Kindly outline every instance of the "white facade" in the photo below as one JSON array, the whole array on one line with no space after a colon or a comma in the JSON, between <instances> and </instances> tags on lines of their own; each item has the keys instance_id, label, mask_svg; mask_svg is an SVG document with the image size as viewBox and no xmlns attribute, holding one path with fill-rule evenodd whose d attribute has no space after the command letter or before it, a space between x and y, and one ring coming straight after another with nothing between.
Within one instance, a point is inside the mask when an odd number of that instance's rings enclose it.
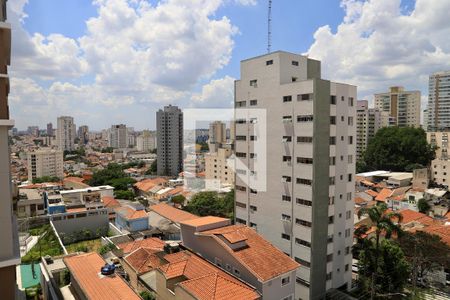
<instances>
[{"instance_id":1,"label":"white facade","mask_svg":"<svg viewBox=\"0 0 450 300\"><path fill-rule=\"evenodd\" d=\"M382 113L379 109L373 108L368 108L368 100L361 100L357 102L357 116L356 120L357 124L356 139L356 157L358 161L366 149L370 140L374 137L376 133L382 126L385 122L383 119Z\"/></svg>"},{"instance_id":2,"label":"white facade","mask_svg":"<svg viewBox=\"0 0 450 300\"><path fill-rule=\"evenodd\" d=\"M411 126L412 127L420 127L421 97L420 91L405 91L403 87L395 86L397 87L391 87L389 92L383 93L375 94L375 107L382 111L388 112L393 119L394 125L401 127Z\"/></svg>"},{"instance_id":3,"label":"white facade","mask_svg":"<svg viewBox=\"0 0 450 300\"><path fill-rule=\"evenodd\" d=\"M234 184L234 173L232 169L228 166L227 161L231 155L232 151L231 147L227 148L220 148L215 152L205 155L205 185L206 189L218 190L224 185L230 185Z\"/></svg>"},{"instance_id":4,"label":"white facade","mask_svg":"<svg viewBox=\"0 0 450 300\"><path fill-rule=\"evenodd\" d=\"M27 153L28 175L28 180L31 181L36 178L46 176L62 178L64 177L63 156L63 150L41 149L39 150Z\"/></svg>"},{"instance_id":5,"label":"white facade","mask_svg":"<svg viewBox=\"0 0 450 300\"><path fill-rule=\"evenodd\" d=\"M438 72L431 75L430 74L429 81L428 115L427 130L433 131L437 130L450 129L450 114L448 113L450 110L450 71L445 72Z\"/></svg>"},{"instance_id":6,"label":"white facade","mask_svg":"<svg viewBox=\"0 0 450 300\"><path fill-rule=\"evenodd\" d=\"M120 149L124 149L128 147L127 127L123 124L118 124L120 125L112 125L110 129L108 141L108 146L114 148Z\"/></svg>"},{"instance_id":7,"label":"white facade","mask_svg":"<svg viewBox=\"0 0 450 300\"><path fill-rule=\"evenodd\" d=\"M148 152L154 150L156 147L156 136L153 134L148 130L144 130L142 134L136 138L136 140L137 150L141 152Z\"/></svg>"},{"instance_id":8,"label":"white facade","mask_svg":"<svg viewBox=\"0 0 450 300\"><path fill-rule=\"evenodd\" d=\"M283 52L275 52L241 62L241 79L235 82L235 110L246 107L266 110L266 120L236 120L235 150L237 159L246 166L247 170L236 169L236 195L235 200L236 222L245 223L301 264L296 280L296 299L323 299L327 290L351 285L351 253L353 225L356 130L356 86L331 82L320 78L320 62L299 55ZM259 159L253 141L260 138L250 136L260 131L262 122L266 122L266 142L267 156L266 163L267 189L260 191L249 188L246 183L259 175L252 171L254 164Z\"/></svg>"},{"instance_id":9,"label":"white facade","mask_svg":"<svg viewBox=\"0 0 450 300\"><path fill-rule=\"evenodd\" d=\"M73 117L67 116L62 116L57 118L57 141L59 149L63 151L71 151L75 150L76 124L75 126Z\"/></svg>"},{"instance_id":10,"label":"white facade","mask_svg":"<svg viewBox=\"0 0 450 300\"><path fill-rule=\"evenodd\" d=\"M427 142L436 147L435 158L431 163L431 178L435 183L444 185L449 186L450 180L450 162L448 153L449 147L449 136L450 132L427 132Z\"/></svg>"}]
</instances>

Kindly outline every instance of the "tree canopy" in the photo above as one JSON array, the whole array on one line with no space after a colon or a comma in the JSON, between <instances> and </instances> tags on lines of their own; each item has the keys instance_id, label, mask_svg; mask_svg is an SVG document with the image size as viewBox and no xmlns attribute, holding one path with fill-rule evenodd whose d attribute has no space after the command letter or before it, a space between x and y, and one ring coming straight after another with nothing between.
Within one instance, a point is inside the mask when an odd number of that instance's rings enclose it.
<instances>
[{"instance_id":1,"label":"tree canopy","mask_svg":"<svg viewBox=\"0 0 450 300\"><path fill-rule=\"evenodd\" d=\"M128 199L132 200L134 197L134 192L130 189L131 185L137 181L127 176L123 170L123 166L118 164L113 163L108 165L105 169L95 172L94 173L92 178L89 182L89 185L93 186L108 185L112 185L115 189L115 195L117 198Z\"/></svg>"},{"instance_id":2,"label":"tree canopy","mask_svg":"<svg viewBox=\"0 0 450 300\"><path fill-rule=\"evenodd\" d=\"M194 195L187 205L183 209L189 212L201 216L206 216L211 215L220 217L233 218L234 212L234 191L229 192L224 196L219 195L217 192L209 191L207 192L200 192Z\"/></svg>"},{"instance_id":3,"label":"tree canopy","mask_svg":"<svg viewBox=\"0 0 450 300\"><path fill-rule=\"evenodd\" d=\"M373 170L408 171L412 171L413 169L427 166L435 157L435 151L434 147L427 143L425 131L421 128L405 127L385 127L378 130L375 136L371 139L363 156L363 159L357 164L358 172Z\"/></svg>"},{"instance_id":4,"label":"tree canopy","mask_svg":"<svg viewBox=\"0 0 450 300\"><path fill-rule=\"evenodd\" d=\"M33 184L49 182L57 182L61 181L61 179L55 176L41 176L43 177L34 178L32 181Z\"/></svg>"}]
</instances>

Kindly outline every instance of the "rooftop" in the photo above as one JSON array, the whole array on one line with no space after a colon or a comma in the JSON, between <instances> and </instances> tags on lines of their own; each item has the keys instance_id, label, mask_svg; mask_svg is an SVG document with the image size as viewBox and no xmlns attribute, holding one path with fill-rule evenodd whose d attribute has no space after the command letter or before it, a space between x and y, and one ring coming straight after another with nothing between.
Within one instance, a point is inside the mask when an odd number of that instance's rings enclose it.
<instances>
[{"instance_id":1,"label":"rooftop","mask_svg":"<svg viewBox=\"0 0 450 300\"><path fill-rule=\"evenodd\" d=\"M130 206L127 205L116 208L115 209L115 213L128 220L132 220L144 218L147 218L147 214L145 210L137 210Z\"/></svg>"},{"instance_id":2,"label":"rooftop","mask_svg":"<svg viewBox=\"0 0 450 300\"><path fill-rule=\"evenodd\" d=\"M226 250L245 266L258 278L264 282L280 275L297 269L300 265L259 235L255 230L243 225L233 225L205 231L197 233L199 235L213 237ZM240 241L245 241L246 246L236 249L232 249L221 237L225 239L231 244Z\"/></svg>"},{"instance_id":3,"label":"rooftop","mask_svg":"<svg viewBox=\"0 0 450 300\"><path fill-rule=\"evenodd\" d=\"M194 227L200 227L206 225L214 224L220 222L229 221L229 219L225 218L218 217L212 216L207 216L203 217L199 217L194 219L188 220L179 223Z\"/></svg>"},{"instance_id":4,"label":"rooftop","mask_svg":"<svg viewBox=\"0 0 450 300\"><path fill-rule=\"evenodd\" d=\"M179 223L185 221L200 218L197 216L169 205L164 203L161 203L156 205L150 206L150 210L151 210L175 223Z\"/></svg>"},{"instance_id":5,"label":"rooftop","mask_svg":"<svg viewBox=\"0 0 450 300\"><path fill-rule=\"evenodd\" d=\"M130 253L141 247L153 250L157 250L162 251L165 244L165 242L156 237L152 237L150 238L146 238L146 239L127 242L118 244L118 247L123 250L124 254Z\"/></svg>"},{"instance_id":6,"label":"rooftop","mask_svg":"<svg viewBox=\"0 0 450 300\"><path fill-rule=\"evenodd\" d=\"M85 295L88 299L103 300L119 299L124 300L139 300L140 298L125 282L119 275L107 276L102 276L100 273L100 268L104 266L105 262L99 254L93 252L64 258L64 261L72 275Z\"/></svg>"},{"instance_id":7,"label":"rooftop","mask_svg":"<svg viewBox=\"0 0 450 300\"><path fill-rule=\"evenodd\" d=\"M149 191L149 190L158 185L162 185L166 183L167 181L167 179L159 177L158 178L148 179L143 180L135 184L134 186L138 189L145 192Z\"/></svg>"},{"instance_id":8,"label":"rooftop","mask_svg":"<svg viewBox=\"0 0 450 300\"><path fill-rule=\"evenodd\" d=\"M142 274L150 271L161 266L164 262L155 254L161 251L159 250L154 250L147 248L141 248L143 247L137 249L125 257L124 259L138 274Z\"/></svg>"},{"instance_id":9,"label":"rooftop","mask_svg":"<svg viewBox=\"0 0 450 300\"><path fill-rule=\"evenodd\" d=\"M103 185L105 186L87 187L89 188L77 189L62 191L60 191L60 194L63 195L75 193L90 192L106 190L113 190L114 188L114 187L107 185Z\"/></svg>"}]
</instances>

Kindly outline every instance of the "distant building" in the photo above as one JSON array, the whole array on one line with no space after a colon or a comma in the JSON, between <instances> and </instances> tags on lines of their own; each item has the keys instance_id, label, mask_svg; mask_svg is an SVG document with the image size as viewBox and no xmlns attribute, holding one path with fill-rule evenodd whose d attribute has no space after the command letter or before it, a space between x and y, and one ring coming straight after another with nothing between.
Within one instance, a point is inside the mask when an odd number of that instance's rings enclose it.
<instances>
[{"instance_id":1,"label":"distant building","mask_svg":"<svg viewBox=\"0 0 450 300\"><path fill-rule=\"evenodd\" d=\"M232 153L231 147L225 148L217 148L217 152L210 153L205 155L205 184L207 189L220 189L224 185L234 185L234 173L232 169L228 164L228 160Z\"/></svg>"},{"instance_id":2,"label":"distant building","mask_svg":"<svg viewBox=\"0 0 450 300\"><path fill-rule=\"evenodd\" d=\"M136 142L137 150L141 152L148 152L154 150L156 147L156 139L154 134L153 134L148 130L144 130L141 135L136 138Z\"/></svg>"},{"instance_id":3,"label":"distant building","mask_svg":"<svg viewBox=\"0 0 450 300\"><path fill-rule=\"evenodd\" d=\"M37 126L28 126L27 131L27 133L36 137L40 136L39 135L39 127Z\"/></svg>"},{"instance_id":4,"label":"distant building","mask_svg":"<svg viewBox=\"0 0 450 300\"><path fill-rule=\"evenodd\" d=\"M424 109L426 110L423 110L423 123L422 128L426 131L428 131L428 120L429 118L428 109Z\"/></svg>"},{"instance_id":5,"label":"distant building","mask_svg":"<svg viewBox=\"0 0 450 300\"><path fill-rule=\"evenodd\" d=\"M73 117L67 116L62 116L57 118L57 143L60 150L65 151L71 151L75 150L76 124L75 126Z\"/></svg>"},{"instance_id":6,"label":"distant building","mask_svg":"<svg viewBox=\"0 0 450 300\"><path fill-rule=\"evenodd\" d=\"M136 132L134 131L134 127L127 127L127 146L130 148L134 148L136 145Z\"/></svg>"},{"instance_id":7,"label":"distant building","mask_svg":"<svg viewBox=\"0 0 450 300\"><path fill-rule=\"evenodd\" d=\"M215 121L209 124L209 137L208 144L210 153L211 152L216 152L218 148L221 145L226 143L226 124L220 121Z\"/></svg>"},{"instance_id":8,"label":"distant building","mask_svg":"<svg viewBox=\"0 0 450 300\"><path fill-rule=\"evenodd\" d=\"M435 158L431 163L431 178L435 183L444 185L449 186L450 182L450 170L449 147L449 139L450 131L444 132L427 132L427 140L431 145L436 147Z\"/></svg>"},{"instance_id":9,"label":"distant building","mask_svg":"<svg viewBox=\"0 0 450 300\"><path fill-rule=\"evenodd\" d=\"M375 135L378 130L383 126L383 112L376 108L368 108L368 100L358 100L357 103L357 121L356 128L357 132L356 137L356 154L357 160L361 159L363 154L366 149L369 142Z\"/></svg>"},{"instance_id":10,"label":"distant building","mask_svg":"<svg viewBox=\"0 0 450 300\"><path fill-rule=\"evenodd\" d=\"M401 127L411 126L412 127L420 127L421 98L421 94L420 91L405 91L403 87L397 86L390 88L389 92L375 94L375 107L381 110L389 113L390 117L394 118L395 125Z\"/></svg>"},{"instance_id":11,"label":"distant building","mask_svg":"<svg viewBox=\"0 0 450 300\"><path fill-rule=\"evenodd\" d=\"M45 149L42 149L27 153L28 173L28 180L31 181L36 178L42 177L44 176L57 177L61 179L64 177L63 154L62 150Z\"/></svg>"},{"instance_id":12,"label":"distant building","mask_svg":"<svg viewBox=\"0 0 450 300\"><path fill-rule=\"evenodd\" d=\"M163 110L161 109L156 113L157 127L157 175L176 176L183 170L183 113L178 107L170 105L169 106L165 106Z\"/></svg>"},{"instance_id":13,"label":"distant building","mask_svg":"<svg viewBox=\"0 0 450 300\"><path fill-rule=\"evenodd\" d=\"M450 70L445 72L438 72L430 75L429 80L429 84L428 111L428 115L427 130L432 131L438 131L448 129L450 129L450 116L448 113L450 110Z\"/></svg>"},{"instance_id":14,"label":"distant building","mask_svg":"<svg viewBox=\"0 0 450 300\"><path fill-rule=\"evenodd\" d=\"M83 125L78 128L78 133L79 143L83 145L87 144L89 139L88 137L89 131L89 127L87 125Z\"/></svg>"},{"instance_id":15,"label":"distant building","mask_svg":"<svg viewBox=\"0 0 450 300\"><path fill-rule=\"evenodd\" d=\"M48 123L46 127L46 130L47 136L53 136L54 134L53 129L53 125L52 123Z\"/></svg>"},{"instance_id":16,"label":"distant building","mask_svg":"<svg viewBox=\"0 0 450 300\"><path fill-rule=\"evenodd\" d=\"M127 127L123 124L118 124L120 125L112 125L110 129L108 140L108 146L114 148L120 149L124 149L128 147Z\"/></svg>"}]
</instances>

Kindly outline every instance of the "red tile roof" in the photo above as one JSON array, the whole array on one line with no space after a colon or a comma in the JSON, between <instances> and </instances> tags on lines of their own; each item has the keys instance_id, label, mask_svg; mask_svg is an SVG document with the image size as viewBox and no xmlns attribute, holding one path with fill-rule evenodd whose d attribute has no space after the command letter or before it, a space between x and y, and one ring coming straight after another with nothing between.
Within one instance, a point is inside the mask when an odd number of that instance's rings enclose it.
<instances>
[{"instance_id":1,"label":"red tile roof","mask_svg":"<svg viewBox=\"0 0 450 300\"><path fill-rule=\"evenodd\" d=\"M354 201L355 203L356 204L360 204L358 205L363 204L368 202L369 201L365 201L363 198L359 197L355 197Z\"/></svg>"},{"instance_id":2,"label":"red tile roof","mask_svg":"<svg viewBox=\"0 0 450 300\"><path fill-rule=\"evenodd\" d=\"M232 225L196 233L201 236L206 236L213 237L226 250L245 266L258 278L264 282L280 275L297 269L300 265L259 235L256 231L246 226L240 225ZM234 250L227 245L220 237L220 236L229 235L233 234L245 237L246 247L239 248Z\"/></svg>"},{"instance_id":3,"label":"red tile roof","mask_svg":"<svg viewBox=\"0 0 450 300\"><path fill-rule=\"evenodd\" d=\"M450 246L450 225L436 225L432 226L429 226L422 229L419 229L426 232L430 234L434 234L440 236L442 241L446 243L446 244Z\"/></svg>"},{"instance_id":4,"label":"red tile roof","mask_svg":"<svg viewBox=\"0 0 450 300\"><path fill-rule=\"evenodd\" d=\"M135 184L134 186L138 189L144 192L148 192L149 190L158 185L162 185L166 183L167 183L168 180L164 178L158 177L159 178L149 179L145 179Z\"/></svg>"},{"instance_id":5,"label":"red tile roof","mask_svg":"<svg viewBox=\"0 0 450 300\"><path fill-rule=\"evenodd\" d=\"M165 242L155 237L150 237L152 238L148 238L141 240L139 240L118 244L118 247L123 250L124 254L130 253L134 251L139 248L146 248L152 250L157 250L162 251L165 244Z\"/></svg>"},{"instance_id":6,"label":"red tile roof","mask_svg":"<svg viewBox=\"0 0 450 300\"><path fill-rule=\"evenodd\" d=\"M376 201L379 201L386 202L386 199L391 196L392 192L392 190L391 189L383 188L380 192L375 198Z\"/></svg>"},{"instance_id":7,"label":"red tile roof","mask_svg":"<svg viewBox=\"0 0 450 300\"><path fill-rule=\"evenodd\" d=\"M136 210L128 206L124 206L116 208L115 207L115 212L120 215L124 218L128 220L132 220L136 219L145 218L147 217L147 214L145 210Z\"/></svg>"},{"instance_id":8,"label":"red tile roof","mask_svg":"<svg viewBox=\"0 0 450 300\"><path fill-rule=\"evenodd\" d=\"M375 197L379 194L377 192L369 189L370 190L363 191L367 194L368 194L373 197Z\"/></svg>"},{"instance_id":9,"label":"red tile roof","mask_svg":"<svg viewBox=\"0 0 450 300\"><path fill-rule=\"evenodd\" d=\"M100 273L100 269L105 263L105 262L98 253L93 252L64 258L64 261L71 273L85 295L87 299L104 300L118 299L123 300L139 300L140 298L121 278L120 276L102 276Z\"/></svg>"},{"instance_id":10,"label":"red tile roof","mask_svg":"<svg viewBox=\"0 0 450 300\"><path fill-rule=\"evenodd\" d=\"M425 225L431 225L435 223L434 219L422 213L414 211L409 209L405 209L405 210L398 211L402 216L403 217L401 223L403 224L407 224L414 221Z\"/></svg>"},{"instance_id":11,"label":"red tile roof","mask_svg":"<svg viewBox=\"0 0 450 300\"><path fill-rule=\"evenodd\" d=\"M188 225L194 227L198 227L206 225L213 224L224 221L229 220L230 219L213 216L204 216L206 217L201 217L181 222L183 224Z\"/></svg>"},{"instance_id":12,"label":"red tile roof","mask_svg":"<svg viewBox=\"0 0 450 300\"><path fill-rule=\"evenodd\" d=\"M160 252L160 250L152 250L148 248L138 248L138 249L126 256L124 259L135 271L137 274L141 274L146 273L160 266L164 263L155 253Z\"/></svg>"},{"instance_id":13,"label":"red tile roof","mask_svg":"<svg viewBox=\"0 0 450 300\"><path fill-rule=\"evenodd\" d=\"M119 202L113 197L109 196L104 196L103 198L102 196L102 201L105 207L109 208L113 208L121 206Z\"/></svg>"},{"instance_id":14,"label":"red tile roof","mask_svg":"<svg viewBox=\"0 0 450 300\"><path fill-rule=\"evenodd\" d=\"M170 262L160 267L159 268L167 279L184 276L187 280L181 282L177 285L193 295L196 299L203 300L224 300L229 299L233 300L244 299L259 299L260 295L253 289L247 285L221 270L215 266L192 253L185 251L167 255L163 258Z\"/></svg>"},{"instance_id":15,"label":"red tile roof","mask_svg":"<svg viewBox=\"0 0 450 300\"><path fill-rule=\"evenodd\" d=\"M197 216L169 205L164 203L159 203L161 204L154 205L149 207L149 209L153 211L167 219L175 223L181 223L179 222L195 219L200 217Z\"/></svg>"}]
</instances>

